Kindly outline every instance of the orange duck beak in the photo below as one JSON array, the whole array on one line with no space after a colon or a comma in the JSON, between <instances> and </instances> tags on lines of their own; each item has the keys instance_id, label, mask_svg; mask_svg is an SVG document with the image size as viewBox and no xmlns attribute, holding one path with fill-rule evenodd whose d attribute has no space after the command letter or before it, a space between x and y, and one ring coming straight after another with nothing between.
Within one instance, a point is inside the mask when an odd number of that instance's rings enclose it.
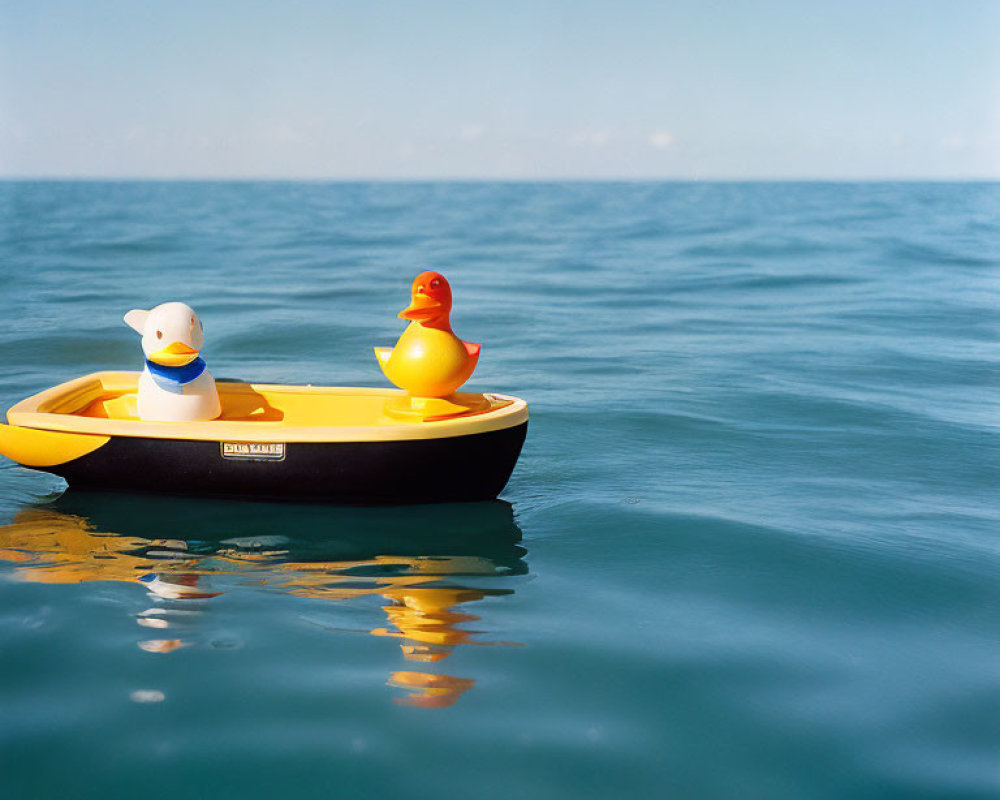
<instances>
[{"instance_id":1,"label":"orange duck beak","mask_svg":"<svg viewBox=\"0 0 1000 800\"><path fill-rule=\"evenodd\" d=\"M423 272L414 280L411 291L411 302L409 306L398 314L399 318L415 321L423 321L433 319L450 313L452 302L450 286L444 276L432 271Z\"/></svg>"},{"instance_id":2,"label":"orange duck beak","mask_svg":"<svg viewBox=\"0 0 1000 800\"><path fill-rule=\"evenodd\" d=\"M167 366L182 366L194 360L200 352L180 342L175 342L153 353L148 354L149 360Z\"/></svg>"}]
</instances>

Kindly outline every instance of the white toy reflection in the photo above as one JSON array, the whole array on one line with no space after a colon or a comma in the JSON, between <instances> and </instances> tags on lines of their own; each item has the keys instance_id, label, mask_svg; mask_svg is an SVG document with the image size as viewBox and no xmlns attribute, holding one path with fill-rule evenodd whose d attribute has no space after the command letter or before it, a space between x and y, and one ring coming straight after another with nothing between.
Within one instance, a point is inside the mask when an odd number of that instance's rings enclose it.
<instances>
[{"instance_id":1,"label":"white toy reflection","mask_svg":"<svg viewBox=\"0 0 1000 800\"><path fill-rule=\"evenodd\" d=\"M155 421L184 422L216 419L220 414L221 408L216 384L199 353L205 341L202 325L192 307L180 302L166 302L150 310L133 309L125 315L124 322L142 335L142 347L146 361L138 386L138 415L142 420Z\"/></svg>"}]
</instances>

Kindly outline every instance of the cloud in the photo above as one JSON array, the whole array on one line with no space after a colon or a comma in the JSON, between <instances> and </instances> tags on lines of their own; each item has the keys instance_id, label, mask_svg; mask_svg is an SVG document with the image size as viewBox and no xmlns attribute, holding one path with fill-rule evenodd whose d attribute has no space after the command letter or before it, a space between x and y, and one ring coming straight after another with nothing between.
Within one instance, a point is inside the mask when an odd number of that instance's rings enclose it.
<instances>
[{"instance_id":1,"label":"cloud","mask_svg":"<svg viewBox=\"0 0 1000 800\"><path fill-rule=\"evenodd\" d=\"M648 140L650 145L657 149L666 149L672 146L675 140L673 135L667 131L657 131L650 134Z\"/></svg>"},{"instance_id":2,"label":"cloud","mask_svg":"<svg viewBox=\"0 0 1000 800\"><path fill-rule=\"evenodd\" d=\"M466 123L461 126L458 135L460 140L466 142L473 142L482 138L485 134L487 130L486 126L478 123Z\"/></svg>"},{"instance_id":3,"label":"cloud","mask_svg":"<svg viewBox=\"0 0 1000 800\"><path fill-rule=\"evenodd\" d=\"M604 131L583 130L575 133L569 138L569 144L576 147L593 147L597 148L602 147L611 139L610 134Z\"/></svg>"},{"instance_id":4,"label":"cloud","mask_svg":"<svg viewBox=\"0 0 1000 800\"><path fill-rule=\"evenodd\" d=\"M966 137L959 135L951 135L943 137L940 141L940 145L943 150L950 151L961 150L968 147L969 143Z\"/></svg>"},{"instance_id":5,"label":"cloud","mask_svg":"<svg viewBox=\"0 0 1000 800\"><path fill-rule=\"evenodd\" d=\"M305 138L302 133L287 123L282 123L275 127L270 133L271 138L275 141L282 144L299 144L305 142Z\"/></svg>"}]
</instances>

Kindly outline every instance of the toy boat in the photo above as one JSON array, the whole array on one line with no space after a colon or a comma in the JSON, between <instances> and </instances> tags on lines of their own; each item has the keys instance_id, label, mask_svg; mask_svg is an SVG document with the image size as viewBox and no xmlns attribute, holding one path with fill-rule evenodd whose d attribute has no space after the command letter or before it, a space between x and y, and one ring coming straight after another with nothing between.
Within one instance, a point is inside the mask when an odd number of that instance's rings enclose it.
<instances>
[{"instance_id":1,"label":"toy boat","mask_svg":"<svg viewBox=\"0 0 1000 800\"><path fill-rule=\"evenodd\" d=\"M328 501L347 504L376 505L486 500L495 498L510 478L527 432L528 405L519 398L497 394L456 393L447 401L431 398L414 406L403 391L393 389L275 385L219 381L220 415L214 420L186 422L143 421L137 415L138 372L98 372L58 385L17 403L7 412L8 425L0 424L0 452L20 464L61 476L72 486L188 494ZM399 411L401 400L407 400L405 414Z\"/></svg>"}]
</instances>

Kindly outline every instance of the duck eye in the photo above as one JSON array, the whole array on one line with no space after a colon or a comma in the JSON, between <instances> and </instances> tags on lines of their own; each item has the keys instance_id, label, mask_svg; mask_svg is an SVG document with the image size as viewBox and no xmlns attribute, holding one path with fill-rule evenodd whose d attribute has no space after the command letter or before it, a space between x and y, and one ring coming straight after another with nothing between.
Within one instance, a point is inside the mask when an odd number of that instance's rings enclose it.
<instances>
[{"instance_id":1,"label":"duck eye","mask_svg":"<svg viewBox=\"0 0 1000 800\"><path fill-rule=\"evenodd\" d=\"M157 330L156 333L157 339L161 339L163 338L163 334L161 330Z\"/></svg>"},{"instance_id":2,"label":"duck eye","mask_svg":"<svg viewBox=\"0 0 1000 800\"><path fill-rule=\"evenodd\" d=\"M430 283L430 287L431 289L435 289L439 288L441 282L437 279L433 279Z\"/></svg>"}]
</instances>

